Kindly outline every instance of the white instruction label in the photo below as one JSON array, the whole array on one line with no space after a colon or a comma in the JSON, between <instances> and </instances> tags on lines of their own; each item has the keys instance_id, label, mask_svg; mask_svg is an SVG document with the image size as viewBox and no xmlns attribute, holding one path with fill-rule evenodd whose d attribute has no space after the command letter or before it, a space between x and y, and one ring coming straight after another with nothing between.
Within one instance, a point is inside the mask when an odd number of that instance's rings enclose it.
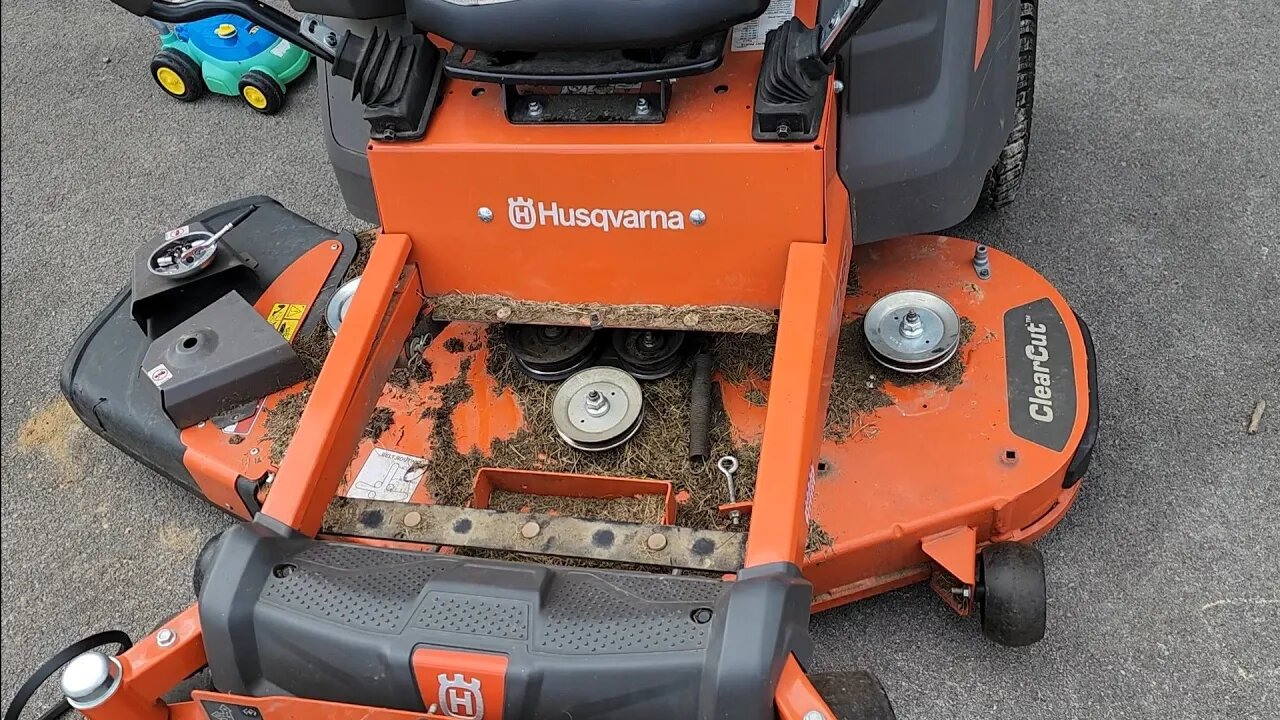
<instances>
[{"instance_id":1,"label":"white instruction label","mask_svg":"<svg viewBox=\"0 0 1280 720\"><path fill-rule=\"evenodd\" d=\"M184 237L190 233L191 229L191 225L185 225L166 232L164 237L166 241L172 241Z\"/></svg>"},{"instance_id":2,"label":"white instruction label","mask_svg":"<svg viewBox=\"0 0 1280 720\"><path fill-rule=\"evenodd\" d=\"M289 41L281 39L271 50L271 54L279 58L284 58L287 53L291 49L292 45Z\"/></svg>"},{"instance_id":3,"label":"white instruction label","mask_svg":"<svg viewBox=\"0 0 1280 720\"><path fill-rule=\"evenodd\" d=\"M375 448L346 492L345 497L398 502L407 502L420 484L425 470L425 461L421 458L380 448Z\"/></svg>"},{"instance_id":4,"label":"white instruction label","mask_svg":"<svg viewBox=\"0 0 1280 720\"><path fill-rule=\"evenodd\" d=\"M765 12L760 16L748 22L735 26L732 33L731 44L731 50L735 52L761 50L764 46L767 33L779 27L795 15L795 0L771 0Z\"/></svg>"}]
</instances>

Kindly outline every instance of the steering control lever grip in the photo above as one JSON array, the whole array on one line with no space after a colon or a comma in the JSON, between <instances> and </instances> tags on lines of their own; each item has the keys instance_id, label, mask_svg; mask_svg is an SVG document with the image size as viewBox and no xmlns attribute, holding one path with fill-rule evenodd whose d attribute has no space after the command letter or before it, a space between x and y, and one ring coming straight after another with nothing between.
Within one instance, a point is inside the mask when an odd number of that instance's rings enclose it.
<instances>
[{"instance_id":1,"label":"steering control lever grip","mask_svg":"<svg viewBox=\"0 0 1280 720\"><path fill-rule=\"evenodd\" d=\"M335 56L333 50L323 46L301 32L297 19L271 6L257 0L182 0L178 2L170 2L163 0L113 0L114 3L134 14L166 23L180 23L194 21L225 13L234 14L245 18L304 49L325 61L332 62Z\"/></svg>"}]
</instances>

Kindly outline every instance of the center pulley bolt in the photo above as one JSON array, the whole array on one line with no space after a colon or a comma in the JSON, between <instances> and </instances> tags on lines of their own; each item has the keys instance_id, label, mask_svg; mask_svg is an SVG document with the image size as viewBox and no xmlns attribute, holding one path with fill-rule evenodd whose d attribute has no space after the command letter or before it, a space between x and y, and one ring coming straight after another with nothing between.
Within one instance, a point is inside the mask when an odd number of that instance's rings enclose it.
<instances>
[{"instance_id":1,"label":"center pulley bolt","mask_svg":"<svg viewBox=\"0 0 1280 720\"><path fill-rule=\"evenodd\" d=\"M584 405L586 409L587 414L593 417L600 417L606 414L609 408L609 403L602 393L596 390L592 390L587 393Z\"/></svg>"},{"instance_id":2,"label":"center pulley bolt","mask_svg":"<svg viewBox=\"0 0 1280 720\"><path fill-rule=\"evenodd\" d=\"M647 349L654 349L658 344L657 336L651 331L645 331L641 337L641 344Z\"/></svg>"},{"instance_id":3,"label":"center pulley bolt","mask_svg":"<svg viewBox=\"0 0 1280 720\"><path fill-rule=\"evenodd\" d=\"M900 326L900 331L903 337L910 338L916 338L921 336L924 331L924 325L919 315L916 310L912 309L905 314Z\"/></svg>"}]
</instances>

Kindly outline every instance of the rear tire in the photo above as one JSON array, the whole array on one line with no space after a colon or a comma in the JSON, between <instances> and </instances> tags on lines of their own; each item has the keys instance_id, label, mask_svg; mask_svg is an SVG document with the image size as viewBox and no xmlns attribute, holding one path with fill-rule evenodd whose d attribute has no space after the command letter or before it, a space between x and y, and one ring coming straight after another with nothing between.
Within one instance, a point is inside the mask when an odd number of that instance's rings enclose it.
<instances>
[{"instance_id":1,"label":"rear tire","mask_svg":"<svg viewBox=\"0 0 1280 720\"><path fill-rule=\"evenodd\" d=\"M889 699L878 679L868 671L851 671L815 674L807 677L810 682L826 702L836 717L832 720L895 720L896 716Z\"/></svg>"},{"instance_id":2,"label":"rear tire","mask_svg":"<svg viewBox=\"0 0 1280 720\"><path fill-rule=\"evenodd\" d=\"M150 65L151 76L168 96L184 102L193 102L203 96L206 90L200 66L193 58L178 50L167 48L161 50L154 55Z\"/></svg>"},{"instance_id":3,"label":"rear tire","mask_svg":"<svg viewBox=\"0 0 1280 720\"><path fill-rule=\"evenodd\" d=\"M285 97L283 88L271 77L265 73L255 70L245 73L239 83L239 89L242 100L257 112L266 115L271 115L280 111L284 107Z\"/></svg>"},{"instance_id":4,"label":"rear tire","mask_svg":"<svg viewBox=\"0 0 1280 720\"><path fill-rule=\"evenodd\" d=\"M999 209L1012 203L1017 197L1022 181L1029 152L1034 102L1035 70L1036 59L1038 0L1022 0L1020 7L1019 47L1014 126L994 165L987 173L975 212L991 209Z\"/></svg>"}]
</instances>

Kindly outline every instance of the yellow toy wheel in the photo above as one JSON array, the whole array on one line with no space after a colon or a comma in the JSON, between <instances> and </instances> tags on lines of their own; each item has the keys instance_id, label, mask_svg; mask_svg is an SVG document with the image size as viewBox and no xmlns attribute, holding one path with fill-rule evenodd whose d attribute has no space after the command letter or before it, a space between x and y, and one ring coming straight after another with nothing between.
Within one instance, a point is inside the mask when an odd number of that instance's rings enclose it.
<instances>
[{"instance_id":1,"label":"yellow toy wheel","mask_svg":"<svg viewBox=\"0 0 1280 720\"><path fill-rule=\"evenodd\" d=\"M245 86L242 91L243 97L251 106L260 111L266 108L268 103L267 99L264 93L256 87L250 86Z\"/></svg>"},{"instance_id":2,"label":"yellow toy wheel","mask_svg":"<svg viewBox=\"0 0 1280 720\"><path fill-rule=\"evenodd\" d=\"M152 76L163 91L172 97L185 102L191 102L202 96L206 90L198 63L187 55L174 49L163 49L154 56L150 66Z\"/></svg>"},{"instance_id":3,"label":"yellow toy wheel","mask_svg":"<svg viewBox=\"0 0 1280 720\"><path fill-rule=\"evenodd\" d=\"M251 108L260 113L269 115L278 112L284 105L284 90L268 75L260 71L250 71L241 78L239 85L240 96Z\"/></svg>"}]
</instances>

